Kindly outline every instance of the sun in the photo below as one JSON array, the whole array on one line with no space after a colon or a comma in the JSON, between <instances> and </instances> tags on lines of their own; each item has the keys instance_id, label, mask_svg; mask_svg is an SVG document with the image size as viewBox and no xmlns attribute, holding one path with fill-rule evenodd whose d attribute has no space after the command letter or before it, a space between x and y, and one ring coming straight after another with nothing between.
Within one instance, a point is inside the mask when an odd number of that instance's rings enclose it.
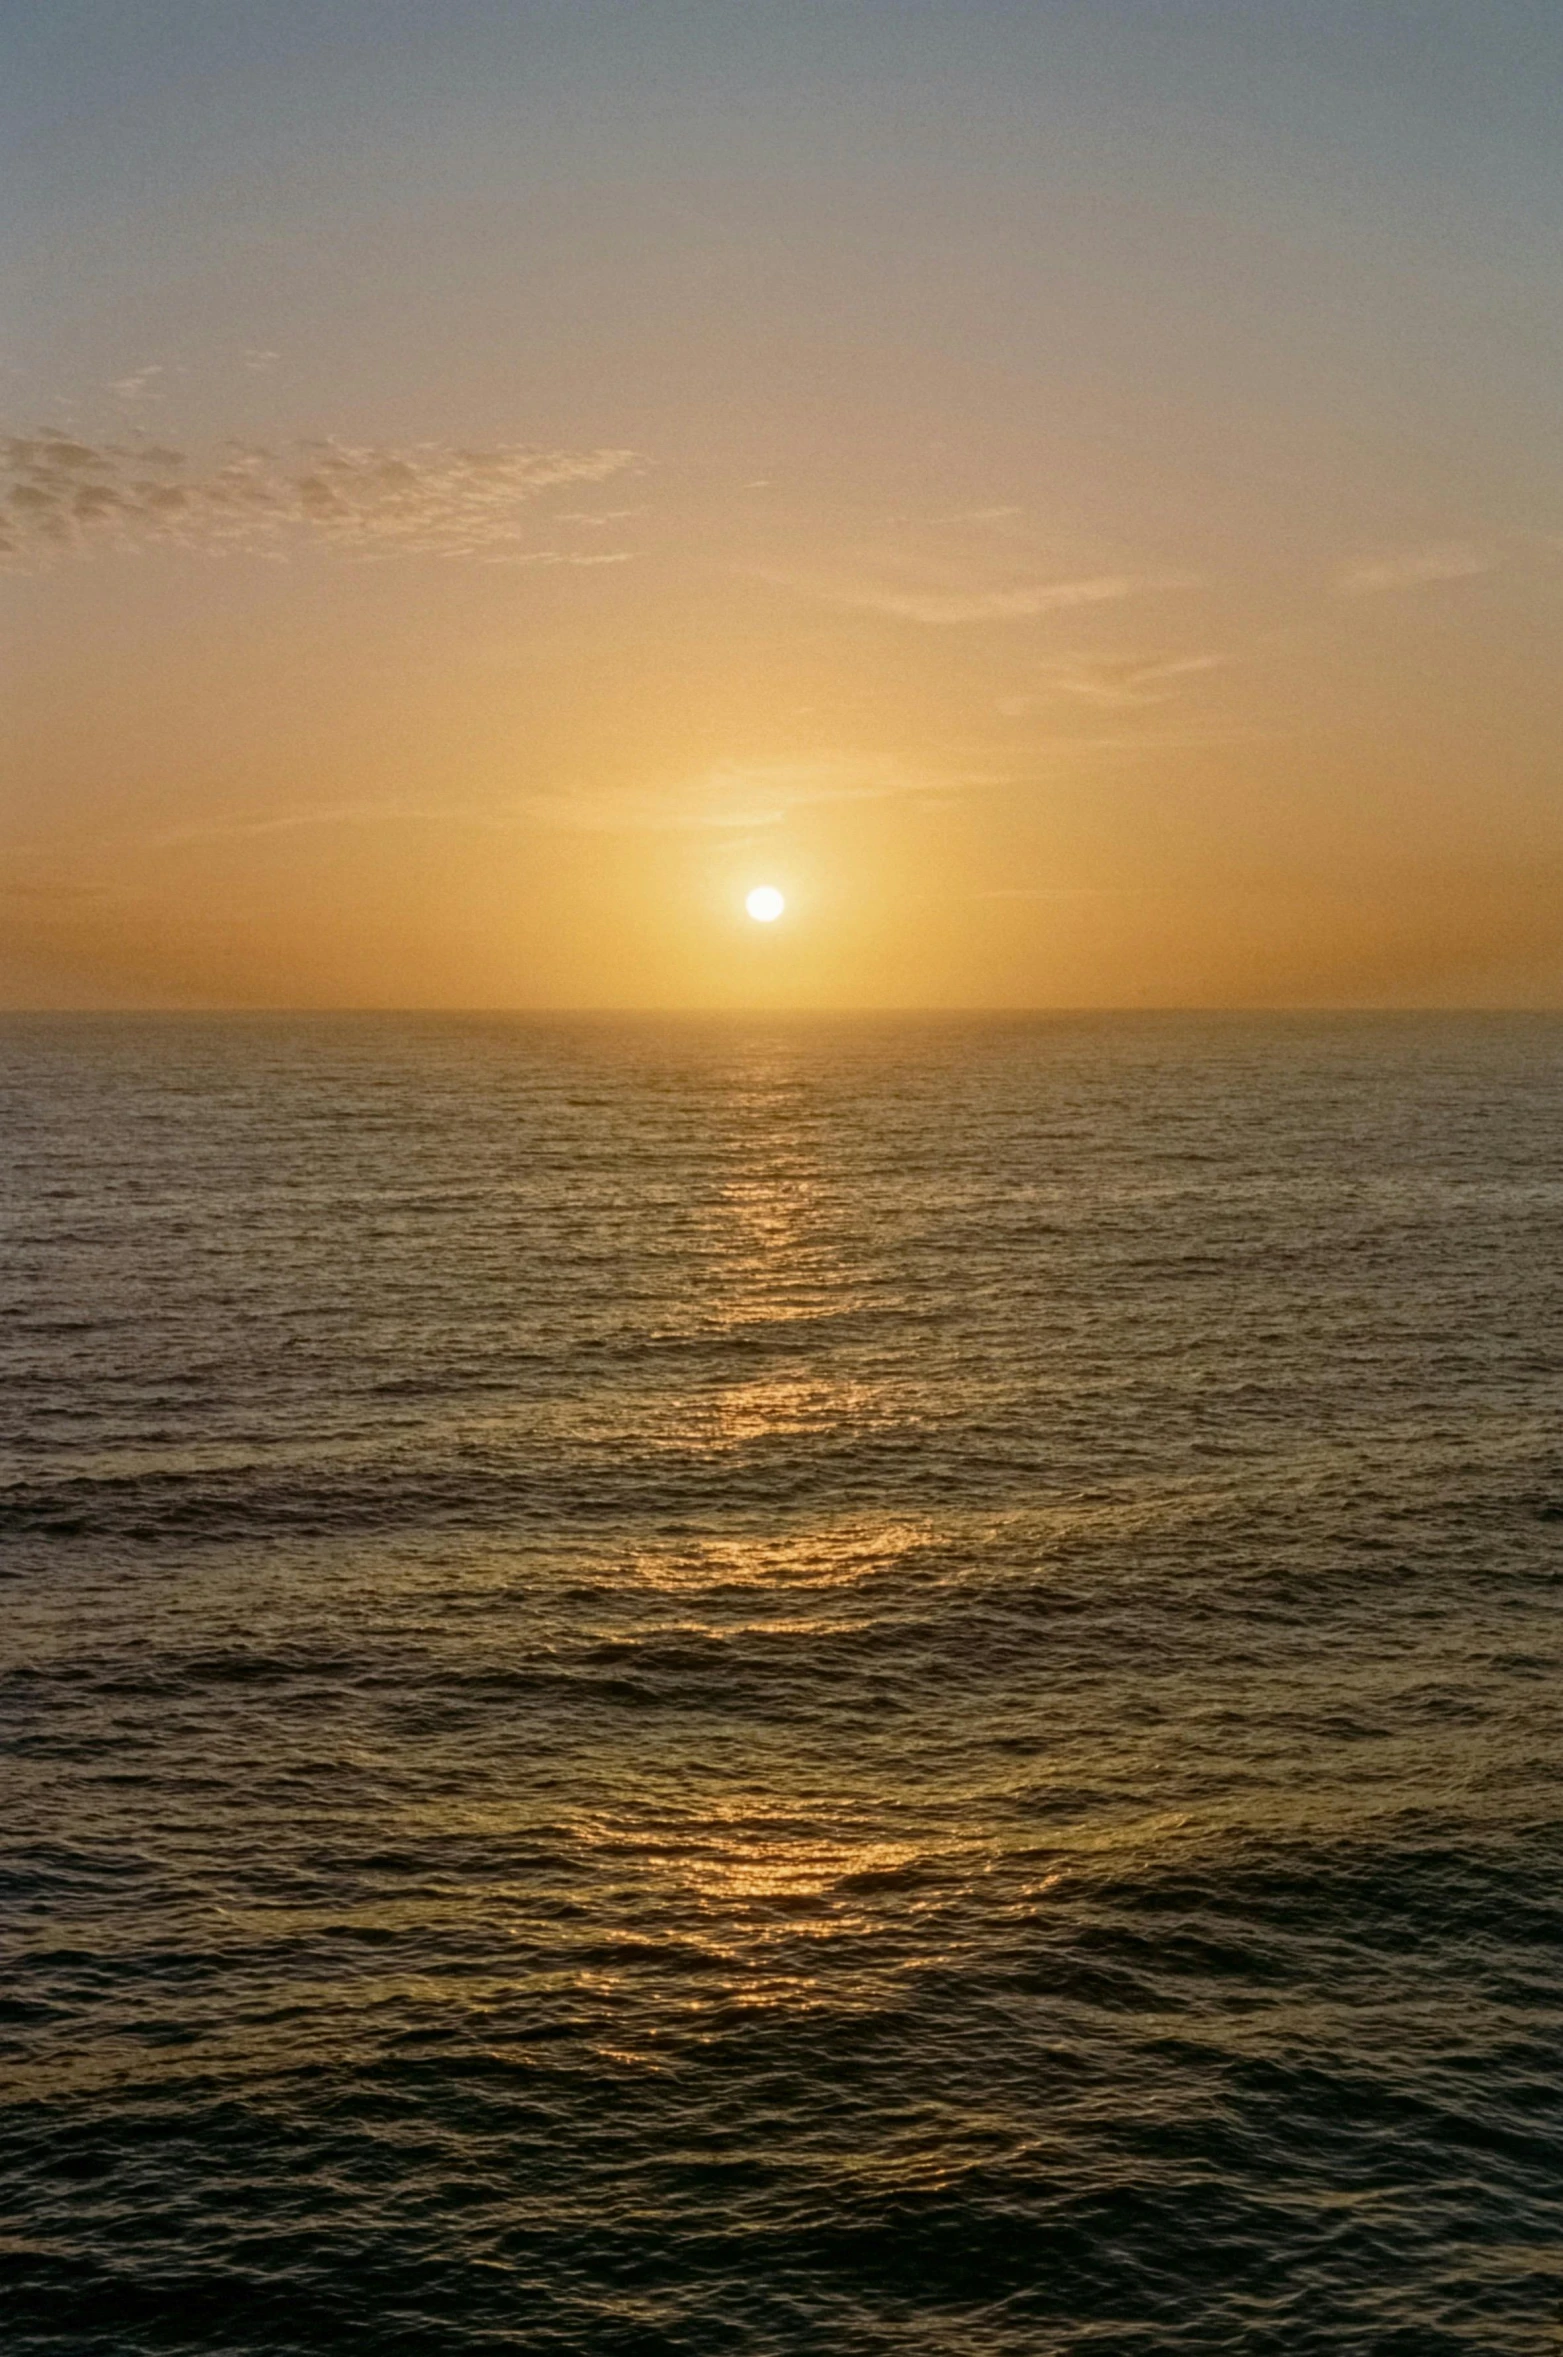
<instances>
[{"instance_id":1,"label":"sun","mask_svg":"<svg viewBox=\"0 0 1563 2357\"><path fill-rule=\"evenodd\" d=\"M746 911L751 918L758 922L769 924L781 916L785 910L786 902L781 892L772 886L759 886L749 892L745 902Z\"/></svg>"}]
</instances>

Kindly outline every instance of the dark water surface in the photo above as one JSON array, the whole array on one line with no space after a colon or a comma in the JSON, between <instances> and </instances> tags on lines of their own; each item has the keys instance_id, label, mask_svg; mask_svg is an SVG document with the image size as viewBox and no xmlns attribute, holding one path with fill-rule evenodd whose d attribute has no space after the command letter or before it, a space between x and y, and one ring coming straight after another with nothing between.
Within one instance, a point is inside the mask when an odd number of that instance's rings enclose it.
<instances>
[{"instance_id":1,"label":"dark water surface","mask_svg":"<svg viewBox=\"0 0 1563 2357\"><path fill-rule=\"evenodd\" d=\"M0 2344L8 2357L195 2351L1010 2357L1055 2352L1526 2352L1557 2348L1563 2259L1563 1845L1559 1835L1563 1469L1563 1022L1543 1018L1207 1019L1032 1020L11 1019L0 1028L4 1249L0 1823Z\"/></svg>"}]
</instances>

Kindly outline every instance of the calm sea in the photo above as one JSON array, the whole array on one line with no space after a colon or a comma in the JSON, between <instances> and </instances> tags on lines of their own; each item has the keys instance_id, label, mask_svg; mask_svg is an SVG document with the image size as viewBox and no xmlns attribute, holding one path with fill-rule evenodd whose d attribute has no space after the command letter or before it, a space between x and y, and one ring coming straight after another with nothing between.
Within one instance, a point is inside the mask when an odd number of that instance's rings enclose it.
<instances>
[{"instance_id":1,"label":"calm sea","mask_svg":"<svg viewBox=\"0 0 1563 2357\"><path fill-rule=\"evenodd\" d=\"M1557 2348L1563 2281L1563 1021L1545 1018L1144 1018L1030 1019L22 1018L0 1025L4 1253L0 1806L0 2346L12 2357L133 2357L142 2352L1008 2357L1180 2351L1495 2356Z\"/></svg>"}]
</instances>

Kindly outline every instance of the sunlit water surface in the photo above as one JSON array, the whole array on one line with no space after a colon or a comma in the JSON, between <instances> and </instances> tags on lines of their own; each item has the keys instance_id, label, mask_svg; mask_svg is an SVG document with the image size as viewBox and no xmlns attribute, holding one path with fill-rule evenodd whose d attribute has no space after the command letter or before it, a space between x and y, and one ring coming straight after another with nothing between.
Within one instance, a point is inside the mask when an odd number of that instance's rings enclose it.
<instances>
[{"instance_id":1,"label":"sunlit water surface","mask_svg":"<svg viewBox=\"0 0 1563 2357\"><path fill-rule=\"evenodd\" d=\"M1017 2357L1056 2352L1532 2352L1556 2347L1563 2264L1559 1574L1563 1564L1563 1024L1545 1019L1144 1019L1002 1021L12 1020L0 1029L4 1429L0 2289L6 2357L186 2351Z\"/></svg>"}]
</instances>

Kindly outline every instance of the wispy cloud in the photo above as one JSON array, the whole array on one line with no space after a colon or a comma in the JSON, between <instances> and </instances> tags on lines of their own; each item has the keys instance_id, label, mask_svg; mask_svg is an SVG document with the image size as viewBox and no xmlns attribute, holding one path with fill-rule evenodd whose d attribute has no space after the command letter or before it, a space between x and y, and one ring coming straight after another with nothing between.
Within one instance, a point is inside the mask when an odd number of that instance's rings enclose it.
<instances>
[{"instance_id":1,"label":"wispy cloud","mask_svg":"<svg viewBox=\"0 0 1563 2357\"><path fill-rule=\"evenodd\" d=\"M371 800L213 815L160 830L150 841L166 846L279 835L310 829L410 823L501 828L530 825L583 833L738 832L778 825L797 809L824 804L884 799L1010 781L983 776L935 777L878 757L827 754L816 757L723 763L687 779L643 786L616 786L568 791L543 789L473 803Z\"/></svg>"},{"instance_id":2,"label":"wispy cloud","mask_svg":"<svg viewBox=\"0 0 1563 2357\"><path fill-rule=\"evenodd\" d=\"M1338 593L1348 596L1365 595L1478 576L1494 569L1498 560L1491 552L1464 544L1445 544L1352 563L1341 570L1335 579Z\"/></svg>"},{"instance_id":3,"label":"wispy cloud","mask_svg":"<svg viewBox=\"0 0 1563 2357\"><path fill-rule=\"evenodd\" d=\"M415 805L393 801L360 800L350 803L327 804L272 811L222 813L158 830L143 840L160 847L262 837L315 829L399 821L433 820L466 813L453 813L448 807Z\"/></svg>"},{"instance_id":4,"label":"wispy cloud","mask_svg":"<svg viewBox=\"0 0 1563 2357\"><path fill-rule=\"evenodd\" d=\"M1005 699L998 708L1008 717L1028 715L1063 697L1099 707L1118 709L1148 707L1166 702L1183 680L1221 668L1226 658L1210 653L1176 656L1063 656L1047 667L1036 690Z\"/></svg>"},{"instance_id":5,"label":"wispy cloud","mask_svg":"<svg viewBox=\"0 0 1563 2357\"><path fill-rule=\"evenodd\" d=\"M908 768L892 759L832 753L798 760L720 764L698 784L695 807L727 814L724 824L763 824L779 822L795 809L825 804L882 800L927 790L935 782L945 787L952 781Z\"/></svg>"},{"instance_id":6,"label":"wispy cloud","mask_svg":"<svg viewBox=\"0 0 1563 2357\"><path fill-rule=\"evenodd\" d=\"M584 831L740 831L777 825L798 809L825 804L879 800L947 788L953 783L878 757L828 753L807 758L723 762L690 778L655 786L527 795L508 805L515 815L540 823ZM966 786L979 781L970 778L953 781Z\"/></svg>"},{"instance_id":7,"label":"wispy cloud","mask_svg":"<svg viewBox=\"0 0 1563 2357\"><path fill-rule=\"evenodd\" d=\"M648 511L642 506L591 511L574 509L560 512L558 521L590 528L604 528L611 525L637 519Z\"/></svg>"},{"instance_id":8,"label":"wispy cloud","mask_svg":"<svg viewBox=\"0 0 1563 2357\"><path fill-rule=\"evenodd\" d=\"M1010 503L930 513L916 511L892 514L885 519L886 523L898 529L985 531L997 532L1006 537L1016 537L1027 513L1020 504Z\"/></svg>"},{"instance_id":9,"label":"wispy cloud","mask_svg":"<svg viewBox=\"0 0 1563 2357\"><path fill-rule=\"evenodd\" d=\"M625 450L544 450L515 444L479 449L424 443L394 448L324 440L294 443L279 451L230 441L210 464L149 440L91 442L52 428L0 439L0 562L13 569L35 567L71 554L158 546L278 554L313 545L348 554L399 554L542 563L603 562L525 543L526 510L540 495L559 487L604 481L637 465L636 454Z\"/></svg>"},{"instance_id":10,"label":"wispy cloud","mask_svg":"<svg viewBox=\"0 0 1563 2357\"><path fill-rule=\"evenodd\" d=\"M837 605L928 626L955 626L1026 620L1065 610L1128 599L1139 594L1195 586L1188 577L1105 574L1081 578L995 586L921 587L882 583L819 583L793 579L779 580L779 585L795 588Z\"/></svg>"},{"instance_id":11,"label":"wispy cloud","mask_svg":"<svg viewBox=\"0 0 1563 2357\"><path fill-rule=\"evenodd\" d=\"M150 364L113 382L110 389L120 400L133 403L147 397L155 382L164 373L160 364Z\"/></svg>"}]
</instances>

